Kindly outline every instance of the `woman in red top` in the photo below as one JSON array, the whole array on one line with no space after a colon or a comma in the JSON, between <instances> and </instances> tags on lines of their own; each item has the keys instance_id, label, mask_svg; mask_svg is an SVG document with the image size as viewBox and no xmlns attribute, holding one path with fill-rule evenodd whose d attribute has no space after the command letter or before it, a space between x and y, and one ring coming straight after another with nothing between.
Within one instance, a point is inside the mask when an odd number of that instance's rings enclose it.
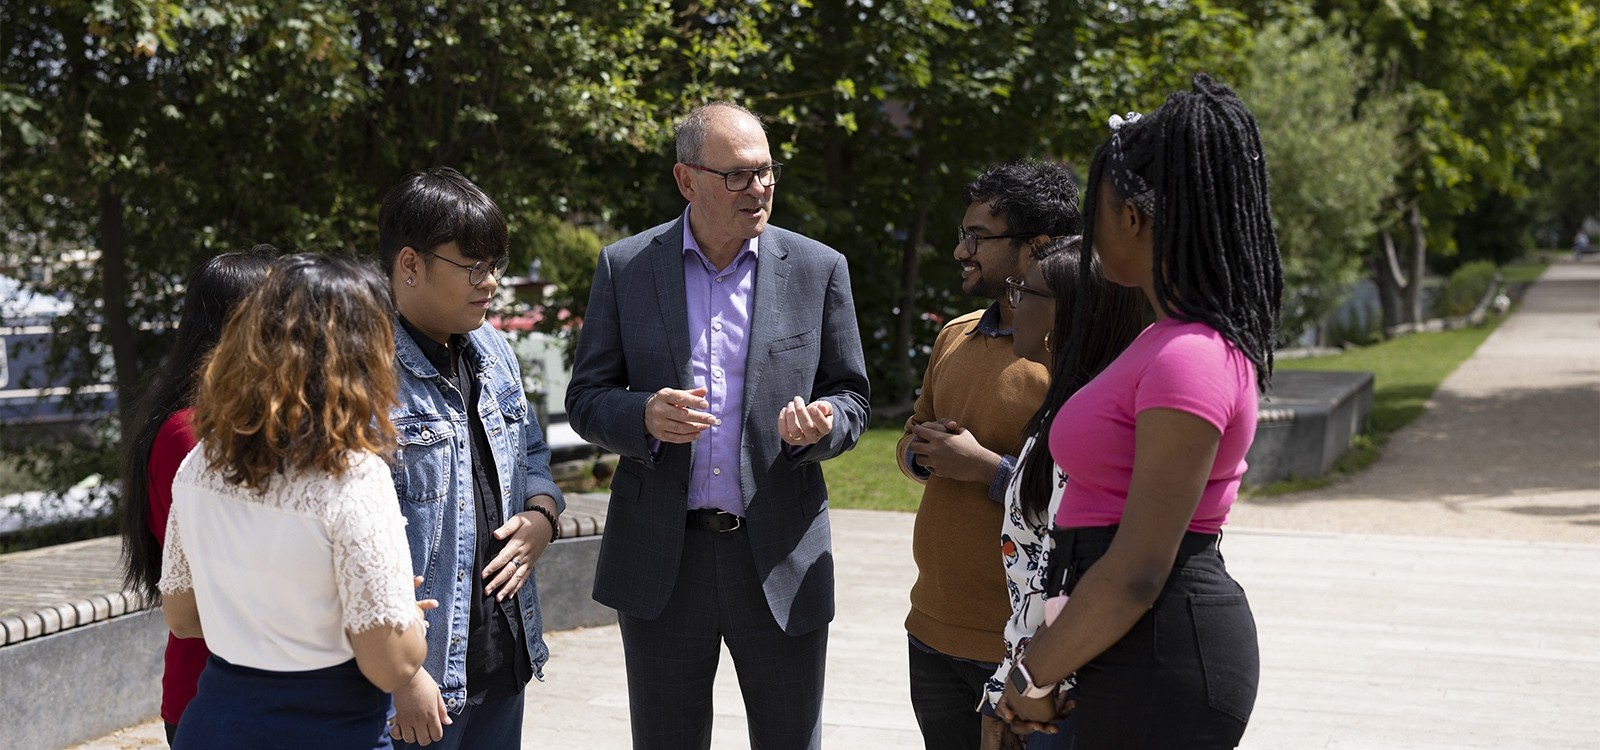
<instances>
[{"instance_id":1,"label":"woman in red top","mask_svg":"<svg viewBox=\"0 0 1600 750\"><path fill-rule=\"evenodd\" d=\"M247 253L228 253L214 257L195 270L188 280L183 312L174 344L136 405L129 438L124 445L121 476L121 525L125 589L140 593L148 603L160 601L157 586L162 567L162 553L174 473L197 442L188 419L201 365L217 343L224 325L237 302L264 279L276 250L261 244ZM209 655L203 639L179 639L169 635L164 661L161 712L170 744L184 710L195 694L197 681Z\"/></svg>"}]
</instances>

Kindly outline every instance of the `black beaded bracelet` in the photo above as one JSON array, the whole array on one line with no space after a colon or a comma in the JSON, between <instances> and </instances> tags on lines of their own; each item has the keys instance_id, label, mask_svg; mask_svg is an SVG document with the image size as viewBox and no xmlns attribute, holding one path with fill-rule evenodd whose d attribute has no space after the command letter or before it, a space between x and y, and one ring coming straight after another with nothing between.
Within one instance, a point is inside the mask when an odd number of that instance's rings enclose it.
<instances>
[{"instance_id":1,"label":"black beaded bracelet","mask_svg":"<svg viewBox=\"0 0 1600 750\"><path fill-rule=\"evenodd\" d=\"M546 518L549 522L551 526L551 536L550 541L552 543L561 537L561 528L554 514L550 511L541 505L535 504L531 504L527 507L527 511L538 513Z\"/></svg>"}]
</instances>

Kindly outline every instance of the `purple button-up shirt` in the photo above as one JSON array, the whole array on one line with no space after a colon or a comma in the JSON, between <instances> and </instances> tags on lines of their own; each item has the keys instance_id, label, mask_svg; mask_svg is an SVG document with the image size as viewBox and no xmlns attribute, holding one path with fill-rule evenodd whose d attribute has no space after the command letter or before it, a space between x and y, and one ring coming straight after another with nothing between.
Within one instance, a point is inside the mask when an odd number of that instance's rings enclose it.
<instances>
[{"instance_id":1,"label":"purple button-up shirt","mask_svg":"<svg viewBox=\"0 0 1600 750\"><path fill-rule=\"evenodd\" d=\"M728 266L720 271L707 259L691 232L687 210L684 215L683 262L694 387L707 388L708 412L722 421L706 430L694 444L687 508L720 510L743 516L744 510L740 474L745 369L752 297L754 289L758 238L749 239Z\"/></svg>"}]
</instances>

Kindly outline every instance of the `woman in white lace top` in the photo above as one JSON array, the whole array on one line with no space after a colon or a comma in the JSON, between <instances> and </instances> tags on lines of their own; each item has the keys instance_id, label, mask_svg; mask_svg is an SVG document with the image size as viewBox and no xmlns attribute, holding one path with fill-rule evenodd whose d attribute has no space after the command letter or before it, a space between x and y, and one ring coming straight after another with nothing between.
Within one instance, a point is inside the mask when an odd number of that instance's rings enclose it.
<instances>
[{"instance_id":1,"label":"woman in white lace top","mask_svg":"<svg viewBox=\"0 0 1600 750\"><path fill-rule=\"evenodd\" d=\"M196 400L194 424L200 445L186 457L174 480L160 587L167 624L178 637L205 637L212 653L195 697L179 723L174 748L388 748L386 720L391 711L390 691L410 680L425 655L421 610L429 604L416 602L409 548L385 456L396 440L388 416L395 394L389 285L371 267L349 259L298 254L277 260L264 283L241 302L206 367Z\"/></svg>"},{"instance_id":2,"label":"woman in white lace top","mask_svg":"<svg viewBox=\"0 0 1600 750\"><path fill-rule=\"evenodd\" d=\"M1068 480L1054 464L1047 449L1035 444L1051 415L1070 395L1107 365L1137 336L1142 324L1142 301L1136 290L1112 286L1100 276L1097 262L1091 261L1092 277L1080 278L1080 237L1054 238L1035 253L1023 279L1008 279L1008 303L1014 307L1013 349L1018 356L1049 366L1053 372L1076 372L1080 376L1073 382L1052 381L1044 402L1028 426L1026 439L1006 491L1000 548L1013 614L1004 627L1005 656L986 686L988 704L991 709L999 699L1016 659L1046 618L1045 575L1051 543L1050 526ZM1061 750L1072 747L1071 721L1057 722L1055 734L1036 733L1023 738L1012 737L998 719L985 720L984 747L1018 746L1023 743L1032 750ZM1081 362L1066 369L1061 344L1073 326L1073 296L1088 295L1091 309ZM1065 693L1061 693L1062 718L1071 711Z\"/></svg>"}]
</instances>

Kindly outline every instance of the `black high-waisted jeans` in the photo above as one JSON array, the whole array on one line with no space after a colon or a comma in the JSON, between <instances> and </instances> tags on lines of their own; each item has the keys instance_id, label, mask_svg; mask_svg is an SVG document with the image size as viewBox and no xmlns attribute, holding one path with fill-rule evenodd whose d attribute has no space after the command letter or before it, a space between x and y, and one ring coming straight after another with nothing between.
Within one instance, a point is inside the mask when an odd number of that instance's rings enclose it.
<instances>
[{"instance_id":1,"label":"black high-waisted jeans","mask_svg":"<svg viewBox=\"0 0 1600 750\"><path fill-rule=\"evenodd\" d=\"M1256 698L1259 675L1259 653L1254 619L1243 589L1229 576L1217 547L1218 535L1186 533L1171 574L1157 600L1125 636L1078 671L1077 750L1180 750L1236 747L1244 731ZM1054 547L1049 556L1048 589L1051 594L1071 592L1086 570L1108 549L1116 527L1052 530Z\"/></svg>"}]
</instances>

